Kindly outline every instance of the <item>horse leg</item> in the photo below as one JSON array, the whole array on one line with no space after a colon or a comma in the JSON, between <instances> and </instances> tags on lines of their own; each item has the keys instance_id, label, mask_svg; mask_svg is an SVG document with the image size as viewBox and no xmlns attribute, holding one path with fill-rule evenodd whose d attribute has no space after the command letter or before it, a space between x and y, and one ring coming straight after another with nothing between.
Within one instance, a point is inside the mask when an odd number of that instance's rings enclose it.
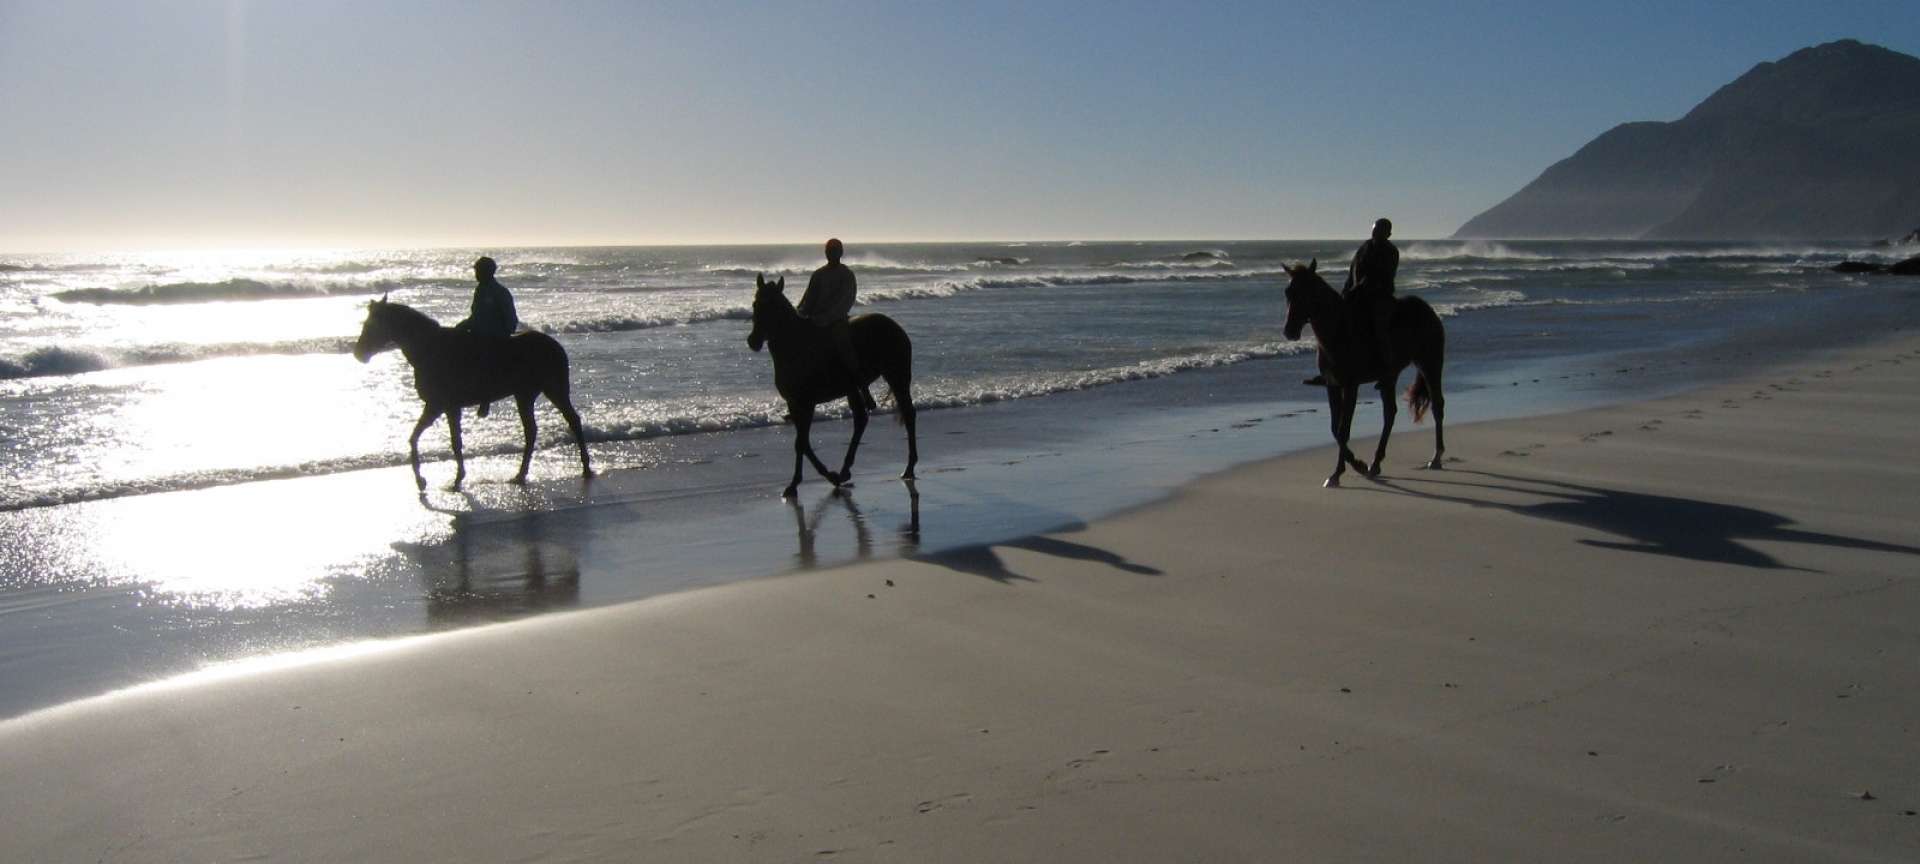
<instances>
[{"instance_id":1,"label":"horse leg","mask_svg":"<svg viewBox=\"0 0 1920 864\"><path fill-rule=\"evenodd\" d=\"M531 457L535 448L537 433L537 428L534 409L536 396L532 393L516 394L516 403L523 430L524 443L522 460L518 472L511 481L516 484L524 484L527 479Z\"/></svg>"},{"instance_id":2,"label":"horse leg","mask_svg":"<svg viewBox=\"0 0 1920 864\"><path fill-rule=\"evenodd\" d=\"M461 488L465 475L461 423L461 408L454 406L446 414L449 424L451 444L456 463L456 474L451 488L456 491Z\"/></svg>"},{"instance_id":3,"label":"horse leg","mask_svg":"<svg viewBox=\"0 0 1920 864\"><path fill-rule=\"evenodd\" d=\"M572 403L566 388L562 387L546 389L545 394L549 401L556 406L561 413L574 437L579 451L583 478L589 478L593 475L580 416Z\"/></svg>"},{"instance_id":4,"label":"horse leg","mask_svg":"<svg viewBox=\"0 0 1920 864\"><path fill-rule=\"evenodd\" d=\"M802 406L789 403L789 409L795 428L795 458L793 479L783 493L783 497L793 497L797 492L797 487L802 478L803 460L811 463L818 473L838 487L839 481L817 457L810 445L810 428L814 413L814 408L811 404Z\"/></svg>"},{"instance_id":5,"label":"horse leg","mask_svg":"<svg viewBox=\"0 0 1920 864\"><path fill-rule=\"evenodd\" d=\"M1440 364L1435 362L1430 369L1422 369L1419 373L1426 377L1429 394L1430 408L1433 414L1435 423L1435 449L1433 457L1426 467L1430 469L1438 470L1443 468L1444 444L1444 404L1445 400L1441 381Z\"/></svg>"},{"instance_id":6,"label":"horse leg","mask_svg":"<svg viewBox=\"0 0 1920 864\"><path fill-rule=\"evenodd\" d=\"M429 402L425 407L409 438L410 460L418 490L425 491L426 482L421 472L418 443L421 436L439 417L442 412Z\"/></svg>"},{"instance_id":7,"label":"horse leg","mask_svg":"<svg viewBox=\"0 0 1920 864\"><path fill-rule=\"evenodd\" d=\"M838 485L849 482L851 478L851 467L854 462L856 452L869 421L869 416L863 400L858 395L848 400L853 413L854 428L840 473L834 483Z\"/></svg>"},{"instance_id":8,"label":"horse leg","mask_svg":"<svg viewBox=\"0 0 1920 864\"><path fill-rule=\"evenodd\" d=\"M909 392L909 385L903 382L896 389L890 380L889 385L899 412L899 417L906 427L908 439L908 456L906 468L900 477L910 480L915 478L915 467L918 461L917 448L917 412Z\"/></svg>"},{"instance_id":9,"label":"horse leg","mask_svg":"<svg viewBox=\"0 0 1920 864\"><path fill-rule=\"evenodd\" d=\"M1330 384L1327 388L1331 421L1331 430L1337 445L1336 464L1334 471L1323 484L1327 489L1340 486L1340 478L1346 469L1346 463L1352 458L1347 443L1350 424L1345 421L1350 416L1345 391L1349 389L1343 385Z\"/></svg>"},{"instance_id":10,"label":"horse leg","mask_svg":"<svg viewBox=\"0 0 1920 864\"><path fill-rule=\"evenodd\" d=\"M808 450L807 438L811 420L812 410L810 406L803 408L789 403L789 414L795 428L794 453L794 466L792 479L783 492L782 498L793 499L797 493L797 487L802 479L803 460Z\"/></svg>"},{"instance_id":11,"label":"horse leg","mask_svg":"<svg viewBox=\"0 0 1920 864\"><path fill-rule=\"evenodd\" d=\"M1375 477L1379 475L1395 420L1397 409L1395 393L1399 371L1398 370L1383 376L1377 384L1383 407L1383 427L1372 462L1365 473L1370 477Z\"/></svg>"}]
</instances>

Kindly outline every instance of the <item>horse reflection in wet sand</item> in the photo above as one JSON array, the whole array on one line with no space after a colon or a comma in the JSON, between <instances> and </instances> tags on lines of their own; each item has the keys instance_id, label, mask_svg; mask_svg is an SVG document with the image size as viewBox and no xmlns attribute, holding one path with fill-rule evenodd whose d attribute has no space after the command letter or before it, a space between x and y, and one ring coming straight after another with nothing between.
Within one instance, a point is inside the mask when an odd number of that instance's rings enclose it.
<instances>
[{"instance_id":1,"label":"horse reflection in wet sand","mask_svg":"<svg viewBox=\"0 0 1920 864\"><path fill-rule=\"evenodd\" d=\"M855 427L839 472L830 471L812 450L809 437L816 405L849 397L855 384L864 386L879 378L885 378L908 438L908 458L902 478L912 479L917 461L916 412L911 393L912 345L904 329L884 314L865 314L850 319L849 327L859 365L859 382L849 382L830 344L827 331L801 317L784 294L785 277L770 283L757 274L751 331L747 341L753 352L768 346L773 360L775 386L786 404L795 429L795 456L793 476L782 497L793 497L802 478L803 462L810 462L818 473L837 487L850 482L852 463L868 421L867 408L858 396L848 399Z\"/></svg>"},{"instance_id":2,"label":"horse reflection in wet sand","mask_svg":"<svg viewBox=\"0 0 1920 864\"><path fill-rule=\"evenodd\" d=\"M409 439L410 460L419 490L427 486L420 469L418 438L443 414L447 417L456 472L452 487L458 490L465 477L460 410L512 396L516 402L523 429L524 445L520 467L512 482L525 483L536 439L535 400L543 394L561 412L573 434L579 450L583 478L593 476L579 416L570 399L569 362L564 348L552 337L536 331L517 333L497 349L470 335L441 325L422 312L383 299L370 302L367 317L352 354L364 364L376 353L397 346L414 369L416 391L425 405Z\"/></svg>"},{"instance_id":3,"label":"horse reflection in wet sand","mask_svg":"<svg viewBox=\"0 0 1920 864\"><path fill-rule=\"evenodd\" d=\"M1334 470L1323 485L1336 488L1348 464L1368 477L1378 477L1396 416L1395 390L1399 376L1409 364L1415 367L1417 375L1406 396L1417 424L1430 406L1435 422L1435 452L1425 467L1439 470L1443 465L1445 400L1441 382L1446 342L1444 328L1434 309L1418 297L1396 297L1390 321L1391 353L1382 367L1372 336L1359 330L1354 307L1317 274L1317 259L1303 266L1281 265L1291 280L1286 288L1287 317L1282 331L1289 340L1300 339L1304 328L1311 323L1318 346L1319 370L1326 379L1333 435L1339 447ZM1374 381L1380 396L1385 420L1371 465L1361 463L1348 448L1359 386Z\"/></svg>"}]
</instances>

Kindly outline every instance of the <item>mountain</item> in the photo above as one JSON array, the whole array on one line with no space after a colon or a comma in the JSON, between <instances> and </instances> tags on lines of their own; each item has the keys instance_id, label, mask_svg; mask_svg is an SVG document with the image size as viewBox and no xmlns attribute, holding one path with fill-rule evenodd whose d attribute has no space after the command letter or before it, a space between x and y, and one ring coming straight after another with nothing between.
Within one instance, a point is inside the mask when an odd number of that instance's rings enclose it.
<instances>
[{"instance_id":1,"label":"mountain","mask_svg":"<svg viewBox=\"0 0 1920 864\"><path fill-rule=\"evenodd\" d=\"M1502 202L1465 223L1453 236L1461 238L1616 238L1734 240L1759 239L1882 239L1900 236L1920 222L1920 59L1852 39L1799 50L1777 62L1762 63L1707 98L1676 122L1629 122L1607 131Z\"/></svg>"}]
</instances>

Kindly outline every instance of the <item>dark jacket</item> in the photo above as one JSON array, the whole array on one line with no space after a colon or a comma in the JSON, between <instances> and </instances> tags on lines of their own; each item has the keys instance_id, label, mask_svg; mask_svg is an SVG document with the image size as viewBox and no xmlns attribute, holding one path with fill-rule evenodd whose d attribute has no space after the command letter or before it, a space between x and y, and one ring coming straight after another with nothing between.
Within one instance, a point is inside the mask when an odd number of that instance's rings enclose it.
<instances>
[{"instance_id":1,"label":"dark jacket","mask_svg":"<svg viewBox=\"0 0 1920 864\"><path fill-rule=\"evenodd\" d=\"M1359 295L1370 299L1394 296L1394 283L1399 257L1398 249L1389 241L1370 239L1361 244L1354 257L1343 291L1344 296Z\"/></svg>"},{"instance_id":2,"label":"dark jacket","mask_svg":"<svg viewBox=\"0 0 1920 864\"><path fill-rule=\"evenodd\" d=\"M518 329L519 321L512 296L504 286L496 280L489 279L476 286L469 317L458 326L476 335L503 338L510 336Z\"/></svg>"}]
</instances>

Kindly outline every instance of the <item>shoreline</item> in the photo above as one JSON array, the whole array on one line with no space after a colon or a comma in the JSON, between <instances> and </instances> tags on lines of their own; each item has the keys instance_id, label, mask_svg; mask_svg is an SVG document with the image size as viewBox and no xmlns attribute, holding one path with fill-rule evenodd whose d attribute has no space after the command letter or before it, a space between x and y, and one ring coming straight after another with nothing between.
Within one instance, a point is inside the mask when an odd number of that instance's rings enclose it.
<instances>
[{"instance_id":1,"label":"shoreline","mask_svg":"<svg viewBox=\"0 0 1920 864\"><path fill-rule=\"evenodd\" d=\"M1058 396L929 413L945 422L924 423L922 481L909 487L892 480L905 451L898 426L882 419L869 428L857 485L838 495L811 476L794 503L773 498L790 450L788 429L761 430L749 444L729 435L699 436L617 460L596 452L603 474L590 487L538 470L526 489L497 482L506 460L480 459L463 494L442 490L450 463L428 463L429 496L416 502L404 467L247 484L0 513L0 537L23 552L11 560L0 608L14 624L0 643L0 669L13 684L0 697L0 719L212 667L365 641L392 639L617 603L723 583L894 557L917 557L1084 525L1160 501L1192 482L1243 464L1328 445L1321 391L1292 384L1309 371L1310 353ZM1737 378L1783 326L1712 343L1577 355L1540 363L1457 370L1449 379L1454 422L1555 413L1630 400L1636 391L1672 392L1690 385L1650 370L1674 364L1711 381ZM1424 458L1431 448L1431 424L1413 425L1403 411L1388 466ZM1832 349L1837 333L1794 332L1793 358ZM1365 442L1378 430L1378 407L1363 397L1355 428ZM845 423L823 426L816 445L833 455ZM732 461L717 485L699 473ZM1063 427L1084 416L1098 418L1098 429ZM535 466L568 467L547 453Z\"/></svg>"},{"instance_id":2,"label":"shoreline","mask_svg":"<svg viewBox=\"0 0 1920 864\"><path fill-rule=\"evenodd\" d=\"M1172 497L1064 531L952 552L721 585L592 610L460 631L288 669L139 690L0 722L0 763L11 778L0 825L25 857L78 857L115 849L133 861L283 852L314 858L633 857L895 860L1173 858L1325 857L1610 860L1658 857L1902 860L1920 849L1920 759L1904 746L1917 708L1905 647L1917 640L1913 469L1903 431L1919 413L1920 339L1908 331L1679 394L1557 415L1456 424L1450 471L1407 472L1422 435L1401 440L1387 482L1321 491L1328 447L1268 460L1190 482Z\"/></svg>"}]
</instances>

